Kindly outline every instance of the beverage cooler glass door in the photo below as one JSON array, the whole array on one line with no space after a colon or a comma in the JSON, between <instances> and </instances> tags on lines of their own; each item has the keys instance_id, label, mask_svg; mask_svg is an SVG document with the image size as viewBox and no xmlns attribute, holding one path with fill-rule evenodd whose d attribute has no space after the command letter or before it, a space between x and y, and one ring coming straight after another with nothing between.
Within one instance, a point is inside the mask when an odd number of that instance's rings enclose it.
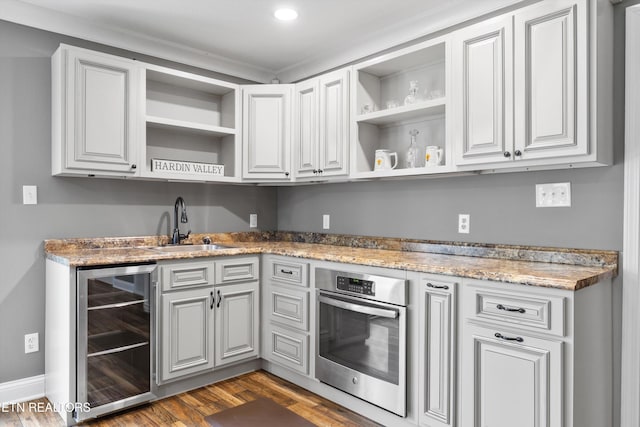
<instances>
[{"instance_id":1,"label":"beverage cooler glass door","mask_svg":"<svg viewBox=\"0 0 640 427\"><path fill-rule=\"evenodd\" d=\"M77 403L88 403L90 410L77 410L75 416L78 421L146 402L154 398L152 381L154 349L153 337L154 303L152 283L156 281L156 265L135 265L129 266L103 268L78 271L77 354Z\"/></svg>"}]
</instances>

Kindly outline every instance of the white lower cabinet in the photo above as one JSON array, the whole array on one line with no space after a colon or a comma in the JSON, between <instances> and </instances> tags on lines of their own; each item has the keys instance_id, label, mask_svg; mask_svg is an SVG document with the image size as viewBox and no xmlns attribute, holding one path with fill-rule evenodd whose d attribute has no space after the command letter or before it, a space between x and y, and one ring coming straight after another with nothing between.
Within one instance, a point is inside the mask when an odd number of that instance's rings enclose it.
<instances>
[{"instance_id":1,"label":"white lower cabinet","mask_svg":"<svg viewBox=\"0 0 640 427\"><path fill-rule=\"evenodd\" d=\"M419 393L419 425L430 427L449 427L455 425L456 339L456 288L458 284L450 278L444 279L437 276L422 275L420 280L419 323L420 340Z\"/></svg>"},{"instance_id":2,"label":"white lower cabinet","mask_svg":"<svg viewBox=\"0 0 640 427\"><path fill-rule=\"evenodd\" d=\"M265 347L262 358L295 371L304 375L310 375L310 357L311 325L309 278L308 279L309 264L298 259L275 256L265 256L263 259L264 265L262 281L264 285L263 306L262 336Z\"/></svg>"},{"instance_id":3,"label":"white lower cabinet","mask_svg":"<svg viewBox=\"0 0 640 427\"><path fill-rule=\"evenodd\" d=\"M612 412L612 397L611 282L606 281L575 291L467 279L463 279L460 296L461 348L459 352L460 374L460 427L599 427L613 425Z\"/></svg>"},{"instance_id":4,"label":"white lower cabinet","mask_svg":"<svg viewBox=\"0 0 640 427\"><path fill-rule=\"evenodd\" d=\"M159 266L157 333L157 380L159 384L211 371L215 368L259 357L259 274L257 257L230 257L214 261L208 257L203 260L172 261Z\"/></svg>"}]
</instances>

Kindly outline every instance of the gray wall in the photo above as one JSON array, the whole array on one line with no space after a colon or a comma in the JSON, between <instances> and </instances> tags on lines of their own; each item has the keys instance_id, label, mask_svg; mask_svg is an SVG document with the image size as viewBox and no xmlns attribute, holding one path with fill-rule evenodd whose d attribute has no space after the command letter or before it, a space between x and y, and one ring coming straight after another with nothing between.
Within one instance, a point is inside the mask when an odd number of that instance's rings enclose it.
<instances>
[{"instance_id":1,"label":"gray wall","mask_svg":"<svg viewBox=\"0 0 640 427\"><path fill-rule=\"evenodd\" d=\"M126 53L54 34L0 21L0 261L3 273L0 285L0 383L44 373L44 276L43 240L48 238L147 235L169 233L169 217L173 215L173 202L179 194L187 201L191 229L196 232L248 231L249 213L258 213L260 229L274 229L276 225L276 190L262 187L150 182L81 178L51 177L51 111L50 56L61 42L121 54ZM24 333L40 332L40 349L38 353L24 354ZM22 205L22 185L38 185L38 205ZM169 63L142 58L148 62Z\"/></svg>"},{"instance_id":2,"label":"gray wall","mask_svg":"<svg viewBox=\"0 0 640 427\"><path fill-rule=\"evenodd\" d=\"M368 182L280 188L278 192L278 230L288 230L322 232L322 214L331 214L331 233L340 233L453 241L515 244L621 250L622 241L623 167L619 164L611 167L577 170L516 173L429 179ZM535 183L571 182L572 208L535 208ZM470 213L470 234L457 234L458 213Z\"/></svg>"}]
</instances>

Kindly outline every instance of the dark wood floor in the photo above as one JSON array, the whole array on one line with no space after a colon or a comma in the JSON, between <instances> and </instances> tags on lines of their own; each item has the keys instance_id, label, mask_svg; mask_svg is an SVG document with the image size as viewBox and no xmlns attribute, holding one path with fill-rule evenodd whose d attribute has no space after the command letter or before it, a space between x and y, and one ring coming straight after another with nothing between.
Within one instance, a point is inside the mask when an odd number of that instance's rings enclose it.
<instances>
[{"instance_id":1,"label":"dark wood floor","mask_svg":"<svg viewBox=\"0 0 640 427\"><path fill-rule=\"evenodd\" d=\"M258 371L158 401L111 416L107 416L84 424L92 427L133 426L168 426L177 427L208 426L204 417L253 400L259 397L267 397L320 427L329 426L380 426L374 422L293 384L264 371ZM0 426L22 427L59 426L63 425L58 415L50 412L26 411L24 412L10 412L0 411ZM36 402L46 402L45 398Z\"/></svg>"}]
</instances>

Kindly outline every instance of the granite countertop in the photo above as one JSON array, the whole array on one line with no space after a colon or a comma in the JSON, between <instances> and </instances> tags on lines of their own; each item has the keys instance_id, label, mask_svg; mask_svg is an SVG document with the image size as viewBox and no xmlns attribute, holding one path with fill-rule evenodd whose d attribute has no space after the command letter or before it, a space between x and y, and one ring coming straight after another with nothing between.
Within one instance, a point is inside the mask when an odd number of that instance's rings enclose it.
<instances>
[{"instance_id":1,"label":"granite countertop","mask_svg":"<svg viewBox=\"0 0 640 427\"><path fill-rule=\"evenodd\" d=\"M572 290L578 290L617 275L617 252L470 244L456 244L449 242L432 242L385 238L379 239L354 236L319 235L314 234L272 233L267 236L260 233L211 234L213 242L233 247L213 251L199 250L180 252L160 252L150 247L167 243L157 237L49 240L44 243L47 258L72 267L118 264L254 254L271 254L319 260L372 266L544 287ZM200 242L201 235L196 235L193 241Z\"/></svg>"}]
</instances>

